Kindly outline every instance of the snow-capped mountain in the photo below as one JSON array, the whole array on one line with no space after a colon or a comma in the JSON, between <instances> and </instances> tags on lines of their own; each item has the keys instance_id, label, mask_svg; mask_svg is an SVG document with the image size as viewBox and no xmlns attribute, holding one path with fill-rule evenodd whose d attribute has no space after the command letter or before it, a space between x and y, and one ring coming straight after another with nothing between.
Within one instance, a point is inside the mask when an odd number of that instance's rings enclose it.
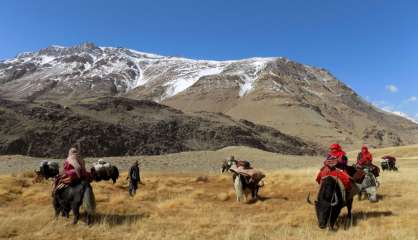
<instances>
[{"instance_id":1,"label":"snow-capped mountain","mask_svg":"<svg viewBox=\"0 0 418 240\"><path fill-rule=\"evenodd\" d=\"M253 58L229 61L196 60L178 57L164 56L136 51L124 48L98 47L91 43L87 43L71 47L51 46L36 52L19 54L16 58L0 61L0 98L21 99L42 101L51 100L63 103L105 96L122 96L137 99L153 100L185 111L194 112L204 111L224 113L238 119L245 119L276 128L288 134L325 145L332 142L338 142L351 146L356 146L365 142L375 146L396 145L418 142L418 125L404 118L386 113L369 104L343 83L326 70L298 63L281 57L263 58Z\"/></svg>"},{"instance_id":2,"label":"snow-capped mountain","mask_svg":"<svg viewBox=\"0 0 418 240\"><path fill-rule=\"evenodd\" d=\"M20 53L16 58L0 61L0 88L6 96L16 98L35 98L42 99L53 96L77 98L77 96L84 97L106 94L113 95L124 95L135 89L139 98L148 98L159 102L177 95L189 89L201 80L201 84L208 88L234 88L239 96L243 97L262 85L264 89L285 94L293 94L302 90L319 97L323 95L323 90L330 92L335 82L333 76L323 70L296 63L283 58L254 58L231 61L212 61L162 56L123 48L103 47L98 47L91 43L87 43L73 47L51 46L36 52ZM209 79L214 76L222 76L225 80L216 83ZM290 74L291 82L284 81L279 77L284 74ZM262 81L265 76L272 77L270 82Z\"/></svg>"},{"instance_id":3,"label":"snow-capped mountain","mask_svg":"<svg viewBox=\"0 0 418 240\"><path fill-rule=\"evenodd\" d=\"M218 74L239 75L241 79L237 83L240 87L240 96L244 95L251 90L261 70L270 62L276 58L257 58L234 61L214 61L194 60L176 57L167 57L123 48L103 47L98 47L91 43L86 43L73 47L51 46L36 52L22 53L15 58L0 62L0 78L1 88L7 96L15 98L47 98L51 95L65 97L69 95L73 98L79 96L85 97L89 95L105 94L114 95L123 95L136 88L140 87L150 89L163 89L159 95L154 96L153 100L160 101L174 96L190 87L203 77Z\"/></svg>"}]
</instances>

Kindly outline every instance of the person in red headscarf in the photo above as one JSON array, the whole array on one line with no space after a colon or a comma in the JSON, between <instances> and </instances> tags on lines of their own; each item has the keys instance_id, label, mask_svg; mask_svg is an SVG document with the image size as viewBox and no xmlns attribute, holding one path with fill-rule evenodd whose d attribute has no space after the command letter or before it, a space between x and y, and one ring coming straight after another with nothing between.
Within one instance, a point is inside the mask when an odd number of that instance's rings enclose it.
<instances>
[{"instance_id":1,"label":"person in red headscarf","mask_svg":"<svg viewBox=\"0 0 418 240\"><path fill-rule=\"evenodd\" d=\"M338 144L333 144L330 146L330 150L325 161L324 160L324 165L319 172L316 178L317 183L320 184L323 178L327 176L333 176L338 178L344 185L347 190L351 189L351 182L350 177L345 170L347 166L348 158L347 159L346 154L342 149L342 147Z\"/></svg>"},{"instance_id":2,"label":"person in red headscarf","mask_svg":"<svg viewBox=\"0 0 418 240\"><path fill-rule=\"evenodd\" d=\"M330 150L325 161L327 161L331 159L335 159L337 160L336 165L337 168L344 170L346 169L348 161L348 157L347 159L346 154L342 149L342 147L338 144L333 144L330 146ZM325 162L324 163L325 165Z\"/></svg>"},{"instance_id":3,"label":"person in red headscarf","mask_svg":"<svg viewBox=\"0 0 418 240\"><path fill-rule=\"evenodd\" d=\"M356 166L358 169L362 169L366 167L370 167L372 169L373 173L376 177L378 177L380 173L380 171L379 167L378 167L372 163L373 159L373 157L371 153L369 151L367 146L365 145L363 145L361 150L362 151L358 153Z\"/></svg>"},{"instance_id":4,"label":"person in red headscarf","mask_svg":"<svg viewBox=\"0 0 418 240\"><path fill-rule=\"evenodd\" d=\"M72 183L82 179L89 179L89 174L86 170L85 165L85 161L80 156L79 152L76 148L72 147L69 151L67 159L64 162L64 171L65 175L64 179L67 184Z\"/></svg>"},{"instance_id":5,"label":"person in red headscarf","mask_svg":"<svg viewBox=\"0 0 418 240\"><path fill-rule=\"evenodd\" d=\"M64 171L57 175L54 180L52 192L53 197L57 191L68 186L80 182L82 179L89 182L93 180L90 173L86 171L84 159L81 158L78 150L74 147L71 147L68 153L68 156L64 163L63 169Z\"/></svg>"},{"instance_id":6,"label":"person in red headscarf","mask_svg":"<svg viewBox=\"0 0 418 240\"><path fill-rule=\"evenodd\" d=\"M357 164L355 164L359 167L370 166L372 165L373 158L372 155L369 151L367 146L365 145L363 145L361 150L362 151L358 153L357 160Z\"/></svg>"}]
</instances>

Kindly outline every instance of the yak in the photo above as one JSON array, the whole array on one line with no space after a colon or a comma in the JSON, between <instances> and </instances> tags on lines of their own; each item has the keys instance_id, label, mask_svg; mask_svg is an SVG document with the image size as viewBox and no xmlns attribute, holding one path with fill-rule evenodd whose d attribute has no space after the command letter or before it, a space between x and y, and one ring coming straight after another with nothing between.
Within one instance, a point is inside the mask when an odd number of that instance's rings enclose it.
<instances>
[{"instance_id":1,"label":"yak","mask_svg":"<svg viewBox=\"0 0 418 240\"><path fill-rule=\"evenodd\" d=\"M334 229L337 219L340 214L341 210L345 207L347 207L348 215L347 213L348 225L346 221L346 227L352 224L352 209L353 197L358 191L355 183L350 191L346 193L344 187L340 184L338 179L332 176L327 176L322 180L318 194L317 199L314 204L315 206L316 214L319 226L322 230L328 226L330 229ZM310 195L308 195L307 201L309 204L313 204L310 200Z\"/></svg>"},{"instance_id":2,"label":"yak","mask_svg":"<svg viewBox=\"0 0 418 240\"><path fill-rule=\"evenodd\" d=\"M53 195L53 206L55 210L55 215L56 219L62 212L62 215L68 218L71 210L73 211L74 216L73 220L73 224L77 224L79 219L80 215L79 209L82 204L86 212L86 221L88 225L92 222L92 218L95 212L96 205L95 198L92 187L89 182L83 180L83 181L78 182L57 190Z\"/></svg>"}]
</instances>

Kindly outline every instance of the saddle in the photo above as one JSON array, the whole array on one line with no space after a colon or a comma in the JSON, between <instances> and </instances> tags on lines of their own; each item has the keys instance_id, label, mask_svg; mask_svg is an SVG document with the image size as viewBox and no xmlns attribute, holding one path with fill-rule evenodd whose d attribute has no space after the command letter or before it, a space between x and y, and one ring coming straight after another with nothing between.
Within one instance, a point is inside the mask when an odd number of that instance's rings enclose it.
<instances>
[{"instance_id":1,"label":"saddle","mask_svg":"<svg viewBox=\"0 0 418 240\"><path fill-rule=\"evenodd\" d=\"M53 197L55 194L55 193L69 186L73 186L79 184L81 181L82 183L84 182L89 184L93 179L90 173L86 172L82 179L75 179L75 180L70 177L69 177L64 173L63 173L56 175L53 182L52 195Z\"/></svg>"},{"instance_id":2,"label":"saddle","mask_svg":"<svg viewBox=\"0 0 418 240\"><path fill-rule=\"evenodd\" d=\"M357 170L359 171L363 171L364 168L369 168L375 177L378 177L380 174L380 168L373 164L371 164L367 166L357 166Z\"/></svg>"},{"instance_id":3,"label":"saddle","mask_svg":"<svg viewBox=\"0 0 418 240\"><path fill-rule=\"evenodd\" d=\"M245 169L250 169L252 168L250 162L245 160L237 160L236 163L237 167L241 167Z\"/></svg>"},{"instance_id":4,"label":"saddle","mask_svg":"<svg viewBox=\"0 0 418 240\"><path fill-rule=\"evenodd\" d=\"M59 174L55 176L53 183L52 192L52 196L53 196L59 191L67 187L71 184L71 178L66 176L65 174Z\"/></svg>"},{"instance_id":5,"label":"saddle","mask_svg":"<svg viewBox=\"0 0 418 240\"><path fill-rule=\"evenodd\" d=\"M357 169L357 170L352 177L354 182L360 184L362 183L366 175L365 172L361 169Z\"/></svg>"},{"instance_id":6,"label":"saddle","mask_svg":"<svg viewBox=\"0 0 418 240\"><path fill-rule=\"evenodd\" d=\"M265 176L266 175L262 172L258 170L251 168L237 167L234 166L230 168L230 170L238 174L243 176L247 179L248 177L248 182L253 182L257 183L261 181Z\"/></svg>"}]
</instances>

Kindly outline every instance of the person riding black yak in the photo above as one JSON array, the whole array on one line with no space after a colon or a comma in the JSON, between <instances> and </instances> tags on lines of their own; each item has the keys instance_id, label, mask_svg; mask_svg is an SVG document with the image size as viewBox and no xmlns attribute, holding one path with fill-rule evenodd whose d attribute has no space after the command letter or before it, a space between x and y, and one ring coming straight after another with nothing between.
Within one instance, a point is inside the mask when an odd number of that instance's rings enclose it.
<instances>
[{"instance_id":1,"label":"person riding black yak","mask_svg":"<svg viewBox=\"0 0 418 240\"><path fill-rule=\"evenodd\" d=\"M350 176L347 171L353 174L355 173L355 168L347 165L348 160L345 153L339 144L332 144L323 166L316 177L317 182L320 186L315 204L315 208L318 222L320 228L324 228L328 225L332 229L333 229L342 208L347 207L347 213L348 225L352 225L352 216L351 211L352 209L353 197L357 190L356 186L352 181ZM307 202L312 204L308 195Z\"/></svg>"},{"instance_id":2,"label":"person riding black yak","mask_svg":"<svg viewBox=\"0 0 418 240\"><path fill-rule=\"evenodd\" d=\"M347 192L351 189L351 182L350 177L346 171L347 167L348 159L346 156L346 153L342 149L342 147L338 144L333 144L330 146L330 150L324 162L324 165L319 172L316 178L316 182L320 185L322 180L327 176L333 176L339 179L343 183Z\"/></svg>"},{"instance_id":3,"label":"person riding black yak","mask_svg":"<svg viewBox=\"0 0 418 240\"><path fill-rule=\"evenodd\" d=\"M363 169L367 167L371 168L372 171L376 178L377 176L378 178L380 171L379 167L378 167L372 163L373 159L373 157L372 155L369 151L367 146L365 145L363 145L361 150L362 151L358 153L356 167L359 169Z\"/></svg>"},{"instance_id":4,"label":"person riding black yak","mask_svg":"<svg viewBox=\"0 0 418 240\"><path fill-rule=\"evenodd\" d=\"M67 159L64 162L64 170L55 177L52 194L53 202L53 206L55 210L55 217L58 217L61 212L63 216L68 217L71 210L74 214L73 225L78 222L80 215L79 209L82 204L84 209L85 208L87 224L92 223L92 218L95 212L96 205L93 190L90 184L92 180L91 174L85 170L85 161L80 156L79 151L75 148L70 148Z\"/></svg>"},{"instance_id":5,"label":"person riding black yak","mask_svg":"<svg viewBox=\"0 0 418 240\"><path fill-rule=\"evenodd\" d=\"M84 180L91 183L91 174L86 170L85 163L84 159L81 158L78 149L72 146L69 151L68 156L64 162L64 171L56 176L54 183L53 194L58 190L66 187L67 186L75 184L80 182Z\"/></svg>"}]
</instances>

